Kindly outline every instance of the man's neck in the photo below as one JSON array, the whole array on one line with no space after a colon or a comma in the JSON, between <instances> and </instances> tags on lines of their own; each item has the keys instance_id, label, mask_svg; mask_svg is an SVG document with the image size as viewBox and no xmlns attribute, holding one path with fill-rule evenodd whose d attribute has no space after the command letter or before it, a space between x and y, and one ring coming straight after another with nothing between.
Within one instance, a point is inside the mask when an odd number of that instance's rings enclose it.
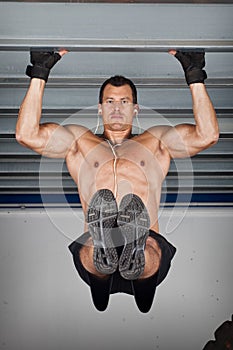
<instances>
[{"instance_id":1,"label":"man's neck","mask_svg":"<svg viewBox=\"0 0 233 350\"><path fill-rule=\"evenodd\" d=\"M126 140L132 138L133 136L131 132L132 132L132 129L125 131L111 131L105 130L102 137L105 139L110 141L112 145L121 144Z\"/></svg>"}]
</instances>

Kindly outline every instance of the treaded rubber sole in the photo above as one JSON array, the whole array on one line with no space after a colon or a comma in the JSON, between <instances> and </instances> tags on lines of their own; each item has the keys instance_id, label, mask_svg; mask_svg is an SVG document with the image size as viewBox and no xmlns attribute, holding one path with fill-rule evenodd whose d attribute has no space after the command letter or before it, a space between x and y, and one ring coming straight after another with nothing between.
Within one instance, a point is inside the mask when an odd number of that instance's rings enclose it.
<instances>
[{"instance_id":1,"label":"treaded rubber sole","mask_svg":"<svg viewBox=\"0 0 233 350\"><path fill-rule=\"evenodd\" d=\"M111 232L114 226L115 227L118 210L116 201L113 194L110 190L105 189L101 189L95 193L91 200L89 204L87 213L86 220L89 225L89 231L92 237L94 246L93 260L95 268L102 274L111 274L115 272L118 266L118 256L116 248L114 246L111 236Z\"/></svg>"},{"instance_id":2,"label":"treaded rubber sole","mask_svg":"<svg viewBox=\"0 0 233 350\"><path fill-rule=\"evenodd\" d=\"M120 204L117 222L120 228L125 242L123 250L121 256L119 260L119 271L122 277L128 280L135 280L143 273L145 265L145 257L144 252L146 240L149 234L150 220L147 210L144 205L141 199L137 195L133 194L128 194L124 196Z\"/></svg>"}]
</instances>

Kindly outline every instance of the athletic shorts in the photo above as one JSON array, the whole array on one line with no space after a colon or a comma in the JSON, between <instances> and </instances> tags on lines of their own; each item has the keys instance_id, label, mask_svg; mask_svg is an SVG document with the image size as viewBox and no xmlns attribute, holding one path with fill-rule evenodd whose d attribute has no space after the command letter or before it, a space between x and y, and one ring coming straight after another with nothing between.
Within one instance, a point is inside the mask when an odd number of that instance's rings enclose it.
<instances>
[{"instance_id":1,"label":"athletic shorts","mask_svg":"<svg viewBox=\"0 0 233 350\"><path fill-rule=\"evenodd\" d=\"M87 241L92 236L87 232L83 234L75 241L68 246L73 256L74 264L82 280L90 286L92 294L99 293L107 294L124 293L134 295L136 302L142 304L145 299L147 304L152 304L156 288L165 278L167 275L171 265L171 261L177 249L160 234L150 230L148 235L151 237L157 242L161 250L162 255L161 256L160 267L156 274L148 278L130 281L125 279L120 275L119 271L115 271L108 279L104 280L97 277L88 272L83 266L80 259L80 251ZM119 256L123 247L117 249Z\"/></svg>"}]
</instances>

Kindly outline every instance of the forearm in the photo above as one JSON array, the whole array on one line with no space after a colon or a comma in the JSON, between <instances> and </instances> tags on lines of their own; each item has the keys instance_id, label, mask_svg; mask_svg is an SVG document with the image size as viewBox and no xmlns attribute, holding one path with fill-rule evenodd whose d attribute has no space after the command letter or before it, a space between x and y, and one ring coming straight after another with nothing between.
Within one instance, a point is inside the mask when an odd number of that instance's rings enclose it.
<instances>
[{"instance_id":1,"label":"forearm","mask_svg":"<svg viewBox=\"0 0 233 350\"><path fill-rule=\"evenodd\" d=\"M205 54L203 50L197 51L198 50L190 51L180 51L170 50L170 53L176 57L181 64L185 74L186 81L190 88L193 104L193 112L195 120L195 124L191 123L179 124L172 128L166 128L162 134L161 140L169 152L172 158L183 158L193 156L216 143L218 141L219 131L215 110L205 87L204 82L207 77L206 73L203 69L205 65Z\"/></svg>"},{"instance_id":2,"label":"forearm","mask_svg":"<svg viewBox=\"0 0 233 350\"><path fill-rule=\"evenodd\" d=\"M23 101L20 108L17 122L16 127L16 137L19 142L22 142L27 139L34 138L38 135L40 126L40 122L42 107L42 103L45 84L44 80L34 78L31 80L29 88Z\"/></svg>"},{"instance_id":3,"label":"forearm","mask_svg":"<svg viewBox=\"0 0 233 350\"><path fill-rule=\"evenodd\" d=\"M196 124L196 130L197 136L201 142L208 144L212 144L217 142L219 135L219 131L218 124L215 111L212 103L206 89L205 85L201 83L190 84L191 95L192 94L193 107L193 111Z\"/></svg>"}]
</instances>

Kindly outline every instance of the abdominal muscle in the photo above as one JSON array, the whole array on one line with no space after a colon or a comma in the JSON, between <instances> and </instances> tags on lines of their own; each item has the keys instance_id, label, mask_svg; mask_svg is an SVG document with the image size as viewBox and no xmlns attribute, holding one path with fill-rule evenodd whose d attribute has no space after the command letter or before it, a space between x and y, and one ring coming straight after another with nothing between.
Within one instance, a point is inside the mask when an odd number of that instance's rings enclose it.
<instances>
[{"instance_id":1,"label":"abdominal muscle","mask_svg":"<svg viewBox=\"0 0 233 350\"><path fill-rule=\"evenodd\" d=\"M84 156L76 160L79 169L77 177L77 170L73 173L72 168L73 160L69 168L69 162L67 164L72 177L76 181L83 210L85 214L93 194L100 189L109 189L114 193L118 206L122 198L129 193L133 193L139 196L142 200L148 211L150 218L150 229L159 233L158 218L158 211L160 202L161 188L164 175L162 170L154 157L145 147L136 146L134 141L134 147L130 148L130 144L124 144L119 147L115 148L115 157L110 147L101 149L101 145Z\"/></svg>"}]
</instances>

